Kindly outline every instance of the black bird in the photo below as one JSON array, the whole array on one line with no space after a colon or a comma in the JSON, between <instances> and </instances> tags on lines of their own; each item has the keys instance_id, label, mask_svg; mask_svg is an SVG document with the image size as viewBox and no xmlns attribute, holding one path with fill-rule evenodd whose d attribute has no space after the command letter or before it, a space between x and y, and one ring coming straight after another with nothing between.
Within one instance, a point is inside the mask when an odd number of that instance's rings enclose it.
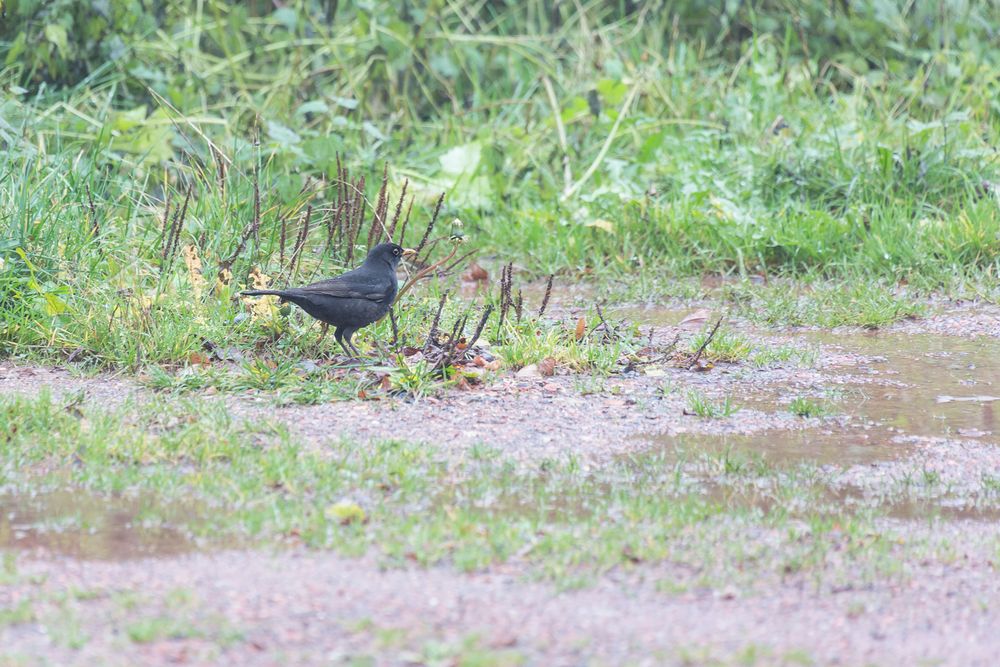
<instances>
[{"instance_id":1,"label":"black bird","mask_svg":"<svg viewBox=\"0 0 1000 667\"><path fill-rule=\"evenodd\" d=\"M415 254L413 250L404 248L394 243L383 243L372 248L361 266L339 276L302 287L283 290L250 290L241 292L246 296L275 295L298 306L311 316L324 323L324 334L328 324L335 327L335 338L348 355L361 356L350 340L357 330L379 320L389 312L398 291L397 266L403 257Z\"/></svg>"}]
</instances>

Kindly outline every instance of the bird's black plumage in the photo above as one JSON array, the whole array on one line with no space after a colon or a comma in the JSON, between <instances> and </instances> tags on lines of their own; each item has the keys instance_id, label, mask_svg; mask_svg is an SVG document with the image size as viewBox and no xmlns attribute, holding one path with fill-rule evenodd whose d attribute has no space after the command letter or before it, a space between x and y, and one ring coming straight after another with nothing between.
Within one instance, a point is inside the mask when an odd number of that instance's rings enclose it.
<instances>
[{"instance_id":1,"label":"bird's black plumage","mask_svg":"<svg viewBox=\"0 0 1000 667\"><path fill-rule=\"evenodd\" d=\"M241 292L246 296L275 295L298 306L314 318L335 327L335 339L348 354L359 354L350 339L358 329L378 321L389 312L398 291L396 269L403 256L413 252L393 243L383 243L372 248L361 266L334 278L321 281L303 287L280 290L250 290Z\"/></svg>"}]
</instances>

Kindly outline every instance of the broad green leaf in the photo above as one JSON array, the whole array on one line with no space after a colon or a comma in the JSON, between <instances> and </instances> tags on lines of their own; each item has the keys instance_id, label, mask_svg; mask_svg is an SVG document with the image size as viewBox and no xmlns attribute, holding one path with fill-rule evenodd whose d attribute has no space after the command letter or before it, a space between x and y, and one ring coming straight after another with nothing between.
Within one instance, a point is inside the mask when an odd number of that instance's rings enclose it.
<instances>
[{"instance_id":1,"label":"broad green leaf","mask_svg":"<svg viewBox=\"0 0 1000 667\"><path fill-rule=\"evenodd\" d=\"M322 100L312 100L302 103L296 110L296 115L314 114L323 113L329 113L330 110L328 105Z\"/></svg>"},{"instance_id":2,"label":"broad green leaf","mask_svg":"<svg viewBox=\"0 0 1000 667\"><path fill-rule=\"evenodd\" d=\"M66 29L62 26L58 24L47 24L44 29L44 35L47 40L56 46L61 56L66 59L69 55L68 36Z\"/></svg>"},{"instance_id":3,"label":"broad green leaf","mask_svg":"<svg viewBox=\"0 0 1000 667\"><path fill-rule=\"evenodd\" d=\"M481 159L482 147L481 142L473 142L453 147L439 157L442 173L456 177L465 174L474 173L478 167Z\"/></svg>"},{"instance_id":4,"label":"broad green leaf","mask_svg":"<svg viewBox=\"0 0 1000 667\"><path fill-rule=\"evenodd\" d=\"M45 311L47 315L52 316L61 314L66 310L67 304L61 299L53 293L45 293Z\"/></svg>"},{"instance_id":5,"label":"broad green leaf","mask_svg":"<svg viewBox=\"0 0 1000 667\"><path fill-rule=\"evenodd\" d=\"M268 135L271 140L283 146L291 146L300 143L301 139L299 135L285 125L272 121L267 121L267 129Z\"/></svg>"}]
</instances>

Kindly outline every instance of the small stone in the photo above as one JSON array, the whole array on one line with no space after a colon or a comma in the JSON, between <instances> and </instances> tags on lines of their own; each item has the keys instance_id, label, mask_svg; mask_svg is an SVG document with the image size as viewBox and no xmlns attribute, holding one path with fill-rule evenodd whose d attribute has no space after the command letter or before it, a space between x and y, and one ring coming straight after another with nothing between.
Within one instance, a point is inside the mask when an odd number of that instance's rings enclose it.
<instances>
[{"instance_id":1,"label":"small stone","mask_svg":"<svg viewBox=\"0 0 1000 667\"><path fill-rule=\"evenodd\" d=\"M540 377L540 373L537 364L530 364L522 368L516 373L516 377L523 378L527 378Z\"/></svg>"}]
</instances>

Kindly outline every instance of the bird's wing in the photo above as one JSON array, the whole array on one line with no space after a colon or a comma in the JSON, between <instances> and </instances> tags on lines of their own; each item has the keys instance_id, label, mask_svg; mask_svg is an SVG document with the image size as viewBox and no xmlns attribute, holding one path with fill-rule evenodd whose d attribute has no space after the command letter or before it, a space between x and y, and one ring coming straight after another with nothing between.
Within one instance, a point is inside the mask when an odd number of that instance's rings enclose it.
<instances>
[{"instance_id":1,"label":"bird's wing","mask_svg":"<svg viewBox=\"0 0 1000 667\"><path fill-rule=\"evenodd\" d=\"M390 280L381 280L377 277L363 274L359 275L352 271L337 277L321 281L297 289L304 294L314 294L340 298L352 298L379 301L387 299L392 289Z\"/></svg>"}]
</instances>

